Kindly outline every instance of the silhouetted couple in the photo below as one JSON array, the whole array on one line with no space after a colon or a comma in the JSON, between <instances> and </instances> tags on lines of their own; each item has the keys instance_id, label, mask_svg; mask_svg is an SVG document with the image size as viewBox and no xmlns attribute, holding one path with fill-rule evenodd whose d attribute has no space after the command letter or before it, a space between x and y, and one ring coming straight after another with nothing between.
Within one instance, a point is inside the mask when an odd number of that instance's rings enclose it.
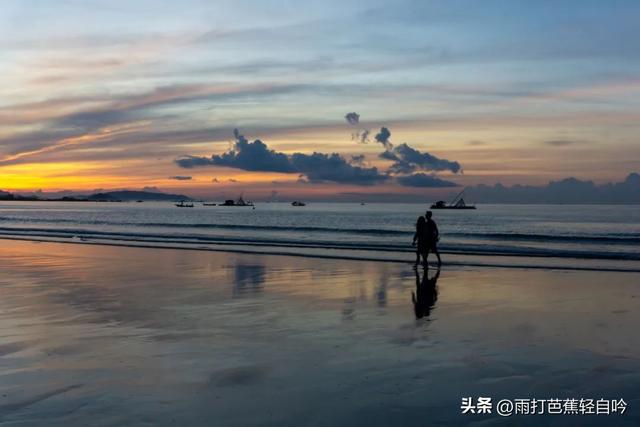
<instances>
[{"instance_id":1,"label":"silhouetted couple","mask_svg":"<svg viewBox=\"0 0 640 427\"><path fill-rule=\"evenodd\" d=\"M417 245L416 254L416 267L420 262L420 257L422 256L423 265L428 266L428 256L430 252L434 252L438 260L438 267L442 266L441 259L437 247L437 243L439 240L439 232L436 223L432 220L432 211L426 211L426 219L423 215L419 217L416 224L416 232L415 232L412 245Z\"/></svg>"}]
</instances>

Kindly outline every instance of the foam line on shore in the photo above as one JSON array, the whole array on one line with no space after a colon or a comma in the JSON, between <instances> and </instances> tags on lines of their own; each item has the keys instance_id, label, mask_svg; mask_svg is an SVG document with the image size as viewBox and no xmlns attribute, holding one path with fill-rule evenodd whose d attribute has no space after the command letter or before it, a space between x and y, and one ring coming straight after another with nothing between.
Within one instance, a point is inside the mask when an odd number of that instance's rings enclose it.
<instances>
[{"instance_id":1,"label":"foam line on shore","mask_svg":"<svg viewBox=\"0 0 640 427\"><path fill-rule=\"evenodd\" d=\"M28 241L48 243L76 244L154 249L187 250L235 253L253 255L294 256L310 258L356 261L383 262L390 263L413 264L413 260L394 259L344 255L316 254L296 252L261 252L229 247L223 248L196 246L191 247L168 244L160 244L152 245L148 242L116 240L109 239L76 241L66 237L62 238L30 236L10 236L2 235L0 239L22 241ZM581 271L609 272L640 273L640 268L625 268L578 266L539 265L531 264L507 264L461 261L447 261L446 266L467 267L496 268L523 269L552 270ZM195 242L189 245L196 245Z\"/></svg>"},{"instance_id":2,"label":"foam line on shore","mask_svg":"<svg viewBox=\"0 0 640 427\"><path fill-rule=\"evenodd\" d=\"M256 231L268 231L319 232L335 234L356 234L376 236L412 236L414 231L373 228L339 228L312 226L272 225L217 224L211 223L194 223L184 224L164 222L131 222L95 221L80 221L76 219L21 218L18 220L26 223L95 225L141 227L154 227L178 229L208 229ZM632 233L627 235L611 235L607 236L595 235L556 235L536 233L505 233L489 232L485 233L471 232L450 232L447 236L489 240L494 239L512 241L535 242L556 242L593 243L615 245L640 244L640 235ZM0 221L15 221L19 219L9 216L0 216Z\"/></svg>"},{"instance_id":3,"label":"foam line on shore","mask_svg":"<svg viewBox=\"0 0 640 427\"><path fill-rule=\"evenodd\" d=\"M343 250L407 253L414 252L410 245L387 244L379 245L363 242L356 243L342 242L310 241L295 241L283 239L251 239L232 237L193 235L189 234L169 235L162 234L109 232L80 229L48 229L0 227L0 236L13 235L71 238L75 236L90 238L131 241L152 242L159 241L163 242L188 244L199 243L225 245L241 244L245 246L278 247L316 249ZM640 261L640 254L625 252L594 252L556 249L522 248L468 244L463 246L440 244L440 252L446 254L487 256L525 257L548 258L562 258L604 260Z\"/></svg>"}]
</instances>

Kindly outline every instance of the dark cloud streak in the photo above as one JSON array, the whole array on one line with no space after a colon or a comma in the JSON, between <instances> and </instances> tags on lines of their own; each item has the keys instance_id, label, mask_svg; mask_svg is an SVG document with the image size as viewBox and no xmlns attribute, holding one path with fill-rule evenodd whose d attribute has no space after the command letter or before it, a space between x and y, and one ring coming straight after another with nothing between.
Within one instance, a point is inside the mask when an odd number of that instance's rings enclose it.
<instances>
[{"instance_id":1,"label":"dark cloud streak","mask_svg":"<svg viewBox=\"0 0 640 427\"><path fill-rule=\"evenodd\" d=\"M544 144L556 147L564 147L574 145L578 145L586 143L584 142L586 141L572 140L547 140L549 141L544 141Z\"/></svg>"}]
</instances>

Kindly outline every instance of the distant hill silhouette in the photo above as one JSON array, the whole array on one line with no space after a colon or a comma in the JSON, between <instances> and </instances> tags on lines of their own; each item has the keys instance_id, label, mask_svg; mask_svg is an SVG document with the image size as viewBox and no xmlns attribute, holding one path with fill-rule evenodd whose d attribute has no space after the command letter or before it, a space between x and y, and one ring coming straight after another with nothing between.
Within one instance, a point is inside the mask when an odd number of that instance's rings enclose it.
<instances>
[{"instance_id":1,"label":"distant hill silhouette","mask_svg":"<svg viewBox=\"0 0 640 427\"><path fill-rule=\"evenodd\" d=\"M14 199L14 195L8 192L0 190L0 200L12 200Z\"/></svg>"},{"instance_id":2,"label":"distant hill silhouette","mask_svg":"<svg viewBox=\"0 0 640 427\"><path fill-rule=\"evenodd\" d=\"M0 190L0 200L10 201L14 200L19 201L34 201L38 200L37 198L33 197L17 195L12 194L12 193Z\"/></svg>"},{"instance_id":3,"label":"distant hill silhouette","mask_svg":"<svg viewBox=\"0 0 640 427\"><path fill-rule=\"evenodd\" d=\"M171 194L159 192L137 191L121 190L123 191L116 191L96 193L87 197L87 200L94 201L135 201L139 200L146 201L169 201L192 200L190 197L179 194Z\"/></svg>"},{"instance_id":4,"label":"distant hill silhouette","mask_svg":"<svg viewBox=\"0 0 640 427\"><path fill-rule=\"evenodd\" d=\"M171 194L154 191L133 191L125 190L95 193L89 196L83 196L79 195L50 198L32 195L20 195L0 190L0 200L31 201L66 201L70 202L85 201L140 201L167 201L192 200L190 197L179 194Z\"/></svg>"}]
</instances>

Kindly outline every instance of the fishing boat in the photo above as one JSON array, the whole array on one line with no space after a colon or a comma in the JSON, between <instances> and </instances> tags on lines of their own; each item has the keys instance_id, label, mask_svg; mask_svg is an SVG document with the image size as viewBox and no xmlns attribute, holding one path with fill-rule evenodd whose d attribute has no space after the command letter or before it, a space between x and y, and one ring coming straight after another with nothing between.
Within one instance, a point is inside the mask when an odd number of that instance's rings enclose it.
<instances>
[{"instance_id":1,"label":"fishing boat","mask_svg":"<svg viewBox=\"0 0 640 427\"><path fill-rule=\"evenodd\" d=\"M290 204L293 206L299 207L306 206L306 203L299 201L295 201Z\"/></svg>"},{"instance_id":2,"label":"fishing boat","mask_svg":"<svg viewBox=\"0 0 640 427\"><path fill-rule=\"evenodd\" d=\"M229 199L224 201L225 202L219 205L221 206L231 206L248 207L252 207L254 206L253 202L249 201L245 201L241 195L238 199L238 200Z\"/></svg>"},{"instance_id":3,"label":"fishing boat","mask_svg":"<svg viewBox=\"0 0 640 427\"><path fill-rule=\"evenodd\" d=\"M194 207L193 203L185 203L185 201L181 201L178 203L174 205L181 208L192 208Z\"/></svg>"},{"instance_id":4,"label":"fishing boat","mask_svg":"<svg viewBox=\"0 0 640 427\"><path fill-rule=\"evenodd\" d=\"M236 206L247 206L252 207L254 206L253 202L249 201L245 201L241 195L237 201L235 203Z\"/></svg>"},{"instance_id":5,"label":"fishing boat","mask_svg":"<svg viewBox=\"0 0 640 427\"><path fill-rule=\"evenodd\" d=\"M438 201L431 205L430 209L464 209L462 210L476 209L476 205L468 205L461 196L466 189L464 189L459 193L458 193L451 203L447 203L444 201Z\"/></svg>"}]
</instances>

